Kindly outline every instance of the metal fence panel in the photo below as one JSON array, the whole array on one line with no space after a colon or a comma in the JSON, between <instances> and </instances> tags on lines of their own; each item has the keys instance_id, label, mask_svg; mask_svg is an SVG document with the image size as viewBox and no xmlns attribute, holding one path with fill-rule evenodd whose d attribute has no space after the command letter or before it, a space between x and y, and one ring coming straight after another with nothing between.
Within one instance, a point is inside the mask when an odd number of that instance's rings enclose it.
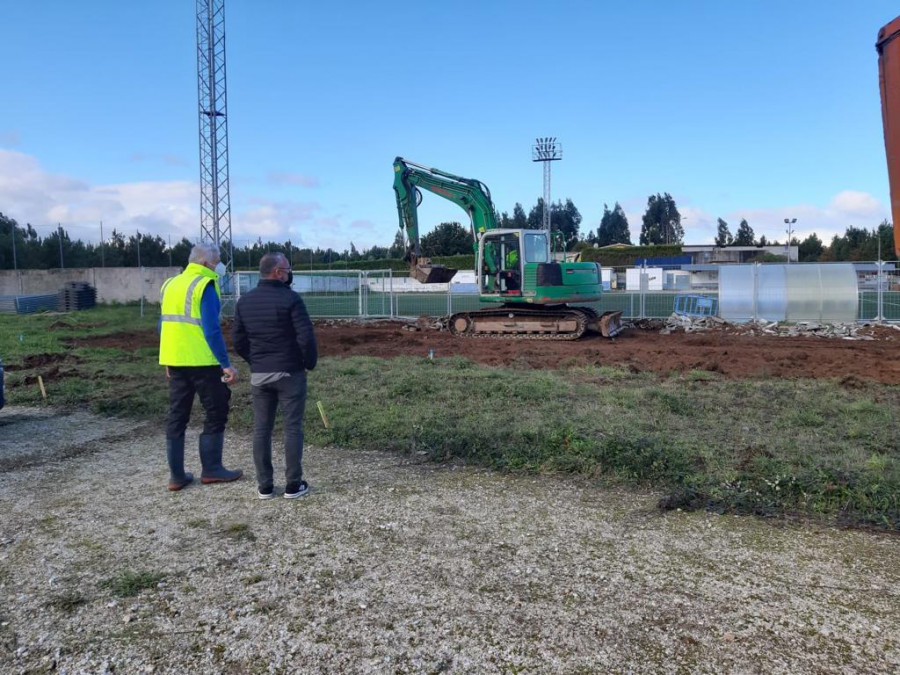
<instances>
[{"instance_id":1,"label":"metal fence panel","mask_svg":"<svg viewBox=\"0 0 900 675\"><path fill-rule=\"evenodd\" d=\"M374 317L394 317L393 288L394 274L391 269L366 271L364 275L363 291L364 289L363 302L365 316Z\"/></svg>"},{"instance_id":2,"label":"metal fence panel","mask_svg":"<svg viewBox=\"0 0 900 675\"><path fill-rule=\"evenodd\" d=\"M645 269L630 273L624 267L602 268L603 293L599 301L586 304L599 312L622 311L625 319L664 318L676 311L679 297L689 295L708 297L718 308L735 302L723 297L720 281L725 280L740 305L736 320L751 320L768 316L774 312L788 321L847 321L846 308L853 304L858 305L857 319L863 321L900 321L900 264L893 262L852 263L857 290L854 298L847 297L846 287L854 285L844 278L839 288L829 281L830 271L821 264L730 264L686 265L679 269ZM388 270L295 271L293 288L302 295L312 316L341 318L442 316L461 311L490 307L491 303L481 302L473 284L421 284L404 272L398 273ZM257 285L258 272L238 272L236 287L238 296ZM841 266L845 275L850 263L834 264L835 274Z\"/></svg>"},{"instance_id":3,"label":"metal fence panel","mask_svg":"<svg viewBox=\"0 0 900 675\"><path fill-rule=\"evenodd\" d=\"M302 296L309 313L314 317L352 318L365 316L363 304L363 272L355 270L327 271L329 270L309 271L294 271L292 288ZM259 281L259 272L237 272L237 296L239 297L255 287Z\"/></svg>"},{"instance_id":4,"label":"metal fence panel","mask_svg":"<svg viewBox=\"0 0 900 675\"><path fill-rule=\"evenodd\" d=\"M41 311L57 311L59 308L59 295L55 294L20 296L0 296L0 313L9 313L26 314Z\"/></svg>"}]
</instances>

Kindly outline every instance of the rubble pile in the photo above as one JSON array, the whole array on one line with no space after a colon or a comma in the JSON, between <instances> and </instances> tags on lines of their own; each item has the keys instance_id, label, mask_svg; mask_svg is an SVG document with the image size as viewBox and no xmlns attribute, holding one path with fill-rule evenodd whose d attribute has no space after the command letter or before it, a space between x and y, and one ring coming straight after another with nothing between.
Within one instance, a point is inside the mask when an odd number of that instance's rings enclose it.
<instances>
[{"instance_id":1,"label":"rubble pile","mask_svg":"<svg viewBox=\"0 0 900 675\"><path fill-rule=\"evenodd\" d=\"M743 323L731 323L717 316L694 317L672 313L665 321L656 320L660 325L659 334L669 334L680 331L687 333L721 329L733 334L748 335L767 335L789 337L806 337L839 338L849 340L874 340L878 338L873 334L877 328L881 331L900 331L900 324L838 323L832 324L807 321L792 323L775 322L762 319L754 320ZM656 326L648 325L653 319L634 323L635 327L654 330Z\"/></svg>"}]
</instances>

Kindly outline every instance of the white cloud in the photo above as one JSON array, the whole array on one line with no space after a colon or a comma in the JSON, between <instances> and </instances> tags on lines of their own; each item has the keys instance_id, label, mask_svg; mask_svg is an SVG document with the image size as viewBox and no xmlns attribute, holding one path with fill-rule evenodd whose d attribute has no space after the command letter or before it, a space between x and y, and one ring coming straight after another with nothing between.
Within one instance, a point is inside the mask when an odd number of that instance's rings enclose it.
<instances>
[{"instance_id":1,"label":"white cloud","mask_svg":"<svg viewBox=\"0 0 900 675\"><path fill-rule=\"evenodd\" d=\"M6 215L24 224L32 223L42 235L59 222L75 238L97 241L101 220L108 234L113 228L129 234L138 230L146 234L157 234L174 239L182 237L196 239L199 234L199 188L195 181L151 181L106 185L96 185L65 175L46 171L34 157L20 152L0 149L0 206ZM302 241L301 229L308 232L314 218L321 215L321 206L314 202L271 201L251 199L249 208L232 212L232 230L234 241L263 239ZM336 222L334 229L340 233L340 225Z\"/></svg>"},{"instance_id":2,"label":"white cloud","mask_svg":"<svg viewBox=\"0 0 900 675\"><path fill-rule=\"evenodd\" d=\"M184 181L142 182L117 185L93 186L86 182L63 174L56 174L45 171L34 157L18 152L0 149L0 201L8 216L22 223L31 223L42 233L42 228L55 227L58 222L76 238L95 241L99 235L99 225L102 220L107 233L115 228L125 232L140 230L145 233L195 237L197 233L198 212L197 185Z\"/></svg>"},{"instance_id":3,"label":"white cloud","mask_svg":"<svg viewBox=\"0 0 900 675\"><path fill-rule=\"evenodd\" d=\"M884 218L885 210L875 197L867 193L850 190L846 190L837 194L833 199L830 205L830 210L851 217L855 217L863 219Z\"/></svg>"},{"instance_id":4,"label":"white cloud","mask_svg":"<svg viewBox=\"0 0 900 675\"><path fill-rule=\"evenodd\" d=\"M68 175L46 171L35 157L21 152L0 149L0 210L23 225L30 222L43 237L59 223L75 238L90 241L98 241L101 221L106 235L114 229L129 235L137 231L175 240L185 237L194 241L199 236L199 185L192 181L145 181L98 186ZM383 242L374 221L362 218L353 219L341 212L327 212L317 201L271 200L251 196L243 206L232 204L232 239L239 245L259 239L281 242L289 240L298 245L345 250L352 239L360 249ZM283 174L281 180L293 184L316 185L317 181L294 174ZM133 155L135 161L167 161L163 155Z\"/></svg>"},{"instance_id":5,"label":"white cloud","mask_svg":"<svg viewBox=\"0 0 900 675\"><path fill-rule=\"evenodd\" d=\"M754 208L734 209L722 214L714 214L702 208L694 206L687 200L676 195L675 200L683 219L682 225L685 231L685 244L711 244L717 235L717 220L720 216L728 223L731 233L735 234L742 219L746 219L757 237L764 236L770 241L777 240L783 242L788 238L784 218L796 218L797 222L792 225L793 236L801 240L814 232L827 245L833 236L842 236L850 225L871 229L875 228L885 219L890 219L889 209L869 193L851 190L844 190L835 195L826 205L806 204L787 205L770 208ZM642 217L647 205L634 201L623 205L626 211L633 240L636 244L640 235Z\"/></svg>"},{"instance_id":6,"label":"white cloud","mask_svg":"<svg viewBox=\"0 0 900 675\"><path fill-rule=\"evenodd\" d=\"M833 236L842 236L850 225L870 229L876 228L883 220L891 218L888 209L869 193L847 190L839 193L825 206L810 204L787 205L783 207L762 209L748 209L733 212L726 217L733 233L742 218L746 218L757 237L764 235L770 240L786 241L787 237L787 226L784 222L785 218L796 218L797 222L791 225L794 236L802 240L814 232L826 244L830 242Z\"/></svg>"},{"instance_id":7,"label":"white cloud","mask_svg":"<svg viewBox=\"0 0 900 675\"><path fill-rule=\"evenodd\" d=\"M267 238L275 241L290 240L294 243L302 241L303 237L299 234L301 230L306 229L305 224L311 223L321 208L320 204L313 202L304 203L287 201L273 202L257 199L252 199L253 207L242 212L232 219L232 227L236 243L245 239Z\"/></svg>"}]
</instances>

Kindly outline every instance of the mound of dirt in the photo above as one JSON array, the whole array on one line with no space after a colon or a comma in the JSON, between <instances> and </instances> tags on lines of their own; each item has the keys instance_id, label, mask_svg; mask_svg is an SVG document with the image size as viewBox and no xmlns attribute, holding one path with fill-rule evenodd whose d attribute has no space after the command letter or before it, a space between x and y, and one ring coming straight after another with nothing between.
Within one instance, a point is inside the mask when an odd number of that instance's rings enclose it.
<instances>
[{"instance_id":1,"label":"mound of dirt","mask_svg":"<svg viewBox=\"0 0 900 675\"><path fill-rule=\"evenodd\" d=\"M10 364L4 367L9 371L26 370L43 367L52 364L57 364L62 362L79 363L83 360L73 354L57 353L44 353L42 354L34 354L26 356L21 364Z\"/></svg>"},{"instance_id":2,"label":"mound of dirt","mask_svg":"<svg viewBox=\"0 0 900 675\"><path fill-rule=\"evenodd\" d=\"M116 348L129 351L145 347L158 347L159 339L156 329L148 329L150 330L121 332L108 335L78 337L68 338L62 341L71 348L86 347L93 347Z\"/></svg>"}]
</instances>

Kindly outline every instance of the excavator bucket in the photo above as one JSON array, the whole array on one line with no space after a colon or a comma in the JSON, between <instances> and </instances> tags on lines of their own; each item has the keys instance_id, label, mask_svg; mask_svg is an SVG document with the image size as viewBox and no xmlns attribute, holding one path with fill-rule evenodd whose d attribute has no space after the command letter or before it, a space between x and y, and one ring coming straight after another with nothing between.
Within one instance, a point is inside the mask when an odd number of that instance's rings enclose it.
<instances>
[{"instance_id":1,"label":"excavator bucket","mask_svg":"<svg viewBox=\"0 0 900 675\"><path fill-rule=\"evenodd\" d=\"M601 314L597 319L596 323L598 332L604 337L609 338L613 338L624 329L620 321L623 311L608 311Z\"/></svg>"},{"instance_id":2,"label":"excavator bucket","mask_svg":"<svg viewBox=\"0 0 900 675\"><path fill-rule=\"evenodd\" d=\"M427 258L420 258L417 263L411 266L411 272L414 278L421 283L425 284L440 283L448 283L455 275L458 270L440 265L432 265Z\"/></svg>"}]
</instances>

